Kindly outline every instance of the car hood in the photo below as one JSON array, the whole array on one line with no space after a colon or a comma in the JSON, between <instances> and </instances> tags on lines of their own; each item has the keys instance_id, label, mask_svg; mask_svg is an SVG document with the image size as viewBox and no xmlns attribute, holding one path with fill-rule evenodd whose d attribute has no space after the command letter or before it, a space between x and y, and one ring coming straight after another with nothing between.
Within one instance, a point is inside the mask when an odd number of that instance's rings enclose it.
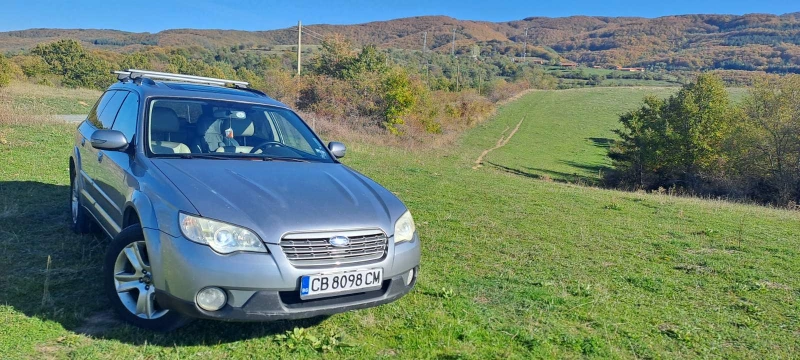
<instances>
[{"instance_id":1,"label":"car hood","mask_svg":"<svg viewBox=\"0 0 800 360\"><path fill-rule=\"evenodd\" d=\"M321 231L378 228L393 236L394 222L406 209L400 200L390 192L367 177L341 164L268 161L188 159L152 159L154 164L172 181L194 206L201 216L242 226L256 231L266 243L278 243L284 234L291 232Z\"/></svg>"}]
</instances>

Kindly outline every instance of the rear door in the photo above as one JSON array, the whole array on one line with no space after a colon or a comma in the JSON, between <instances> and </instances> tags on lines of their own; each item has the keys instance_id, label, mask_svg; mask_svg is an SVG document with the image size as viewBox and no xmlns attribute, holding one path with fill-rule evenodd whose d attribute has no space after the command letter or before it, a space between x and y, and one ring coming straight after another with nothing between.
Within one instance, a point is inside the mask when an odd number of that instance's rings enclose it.
<instances>
[{"instance_id":1,"label":"rear door","mask_svg":"<svg viewBox=\"0 0 800 360\"><path fill-rule=\"evenodd\" d=\"M81 162L88 181L87 189L92 197L90 207L99 223L112 235L119 231L119 227L114 219L119 210L104 190L108 185L109 181L113 181L105 169L107 163L106 158L108 151L99 150L92 147L88 139L82 148L86 150L86 156L82 156ZM105 96L110 95L109 99L103 104L99 104L102 109L89 116L88 121L95 130L110 129L119 110L121 105L129 92L117 90L107 92Z\"/></svg>"}]
</instances>

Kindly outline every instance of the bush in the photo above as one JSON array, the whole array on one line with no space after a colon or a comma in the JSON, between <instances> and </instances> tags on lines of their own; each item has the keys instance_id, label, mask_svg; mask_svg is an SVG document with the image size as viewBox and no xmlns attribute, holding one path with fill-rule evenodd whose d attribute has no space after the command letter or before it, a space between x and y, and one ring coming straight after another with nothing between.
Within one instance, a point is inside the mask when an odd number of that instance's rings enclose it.
<instances>
[{"instance_id":1,"label":"bush","mask_svg":"<svg viewBox=\"0 0 800 360\"><path fill-rule=\"evenodd\" d=\"M30 53L40 57L48 64L50 73L63 77L62 84L69 87L105 88L115 80L110 73L111 69L110 63L93 54L86 52L76 40L61 40L53 43L37 45Z\"/></svg>"},{"instance_id":2,"label":"bush","mask_svg":"<svg viewBox=\"0 0 800 360\"><path fill-rule=\"evenodd\" d=\"M384 125L392 134L399 134L401 132L397 125L404 125L403 116L408 115L415 105L417 99L413 91L408 74L404 70L396 69L389 74L385 79L383 83L383 99L385 103L384 118Z\"/></svg>"},{"instance_id":3,"label":"bush","mask_svg":"<svg viewBox=\"0 0 800 360\"><path fill-rule=\"evenodd\" d=\"M10 83L12 75L12 70L11 63L0 53L0 87L5 87Z\"/></svg>"},{"instance_id":4,"label":"bush","mask_svg":"<svg viewBox=\"0 0 800 360\"><path fill-rule=\"evenodd\" d=\"M147 70L152 68L150 59L145 53L137 52L133 53L124 55L122 59L119 64L120 66L120 70L135 69Z\"/></svg>"},{"instance_id":5,"label":"bush","mask_svg":"<svg viewBox=\"0 0 800 360\"><path fill-rule=\"evenodd\" d=\"M43 76L49 74L49 66L41 57L37 56L24 55L20 55L12 58L12 59L21 69L22 73L26 76L30 78L35 78Z\"/></svg>"}]
</instances>

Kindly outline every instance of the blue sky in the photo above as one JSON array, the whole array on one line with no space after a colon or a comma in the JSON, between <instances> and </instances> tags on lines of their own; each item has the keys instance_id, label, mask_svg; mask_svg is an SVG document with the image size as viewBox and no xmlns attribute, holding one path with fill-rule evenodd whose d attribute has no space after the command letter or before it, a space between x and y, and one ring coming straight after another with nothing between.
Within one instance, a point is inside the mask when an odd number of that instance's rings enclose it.
<instances>
[{"instance_id":1,"label":"blue sky","mask_svg":"<svg viewBox=\"0 0 800 360\"><path fill-rule=\"evenodd\" d=\"M299 19L305 24L348 24L424 15L446 15L460 19L496 21L516 20L532 16L560 17L574 15L631 16L654 17L677 14L700 13L723 13L727 14L766 13L781 14L800 10L800 4L795 0L773 1L708 0L628 1L606 0L515 0L511 1L471 0L454 0L434 1L430 0L350 1L304 1L300 0L266 1L244 0L212 1L208 0L148 1L127 0L124 7L116 5L123 2L104 0L3 0L0 6L0 31L34 28L97 28L144 32L153 32L173 28L231 29L246 30L267 30L294 26Z\"/></svg>"}]
</instances>

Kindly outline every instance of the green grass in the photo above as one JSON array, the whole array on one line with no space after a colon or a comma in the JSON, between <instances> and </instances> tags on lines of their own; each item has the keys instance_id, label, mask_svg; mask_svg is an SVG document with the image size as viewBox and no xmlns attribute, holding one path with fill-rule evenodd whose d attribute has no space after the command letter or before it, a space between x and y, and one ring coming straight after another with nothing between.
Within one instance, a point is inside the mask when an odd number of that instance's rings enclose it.
<instances>
[{"instance_id":1,"label":"green grass","mask_svg":"<svg viewBox=\"0 0 800 360\"><path fill-rule=\"evenodd\" d=\"M7 102L14 111L21 114L50 115L87 114L100 96L102 92L88 89L68 89L18 82L14 82L8 87L0 88L0 103Z\"/></svg>"},{"instance_id":2,"label":"green grass","mask_svg":"<svg viewBox=\"0 0 800 360\"><path fill-rule=\"evenodd\" d=\"M532 125L556 112L609 116L623 110L605 106L638 96L633 89L598 89L602 96L573 97L578 91L531 94L500 109L495 119L466 133L457 146L447 152L415 151L351 144L346 163L381 183L400 196L412 210L423 241L423 260L417 289L397 302L377 308L336 315L315 326L313 322L282 322L263 324L238 324L198 321L172 334L155 334L107 321L109 317L97 276L106 241L88 236L72 236L67 229L67 159L73 127L56 125L0 127L0 151L4 158L0 171L0 354L13 358L187 358L520 358L791 358L800 352L800 218L796 212L722 202L612 191L530 179L490 165L474 170L472 164L483 150L494 145L506 127L514 127L524 113L526 121L507 146L489 154L486 159L507 167L525 166L525 159L540 159L530 167L555 166L563 159L592 165L600 160L594 152L549 160L524 145L570 143L594 149L587 136L607 137L607 127L595 125L584 131L578 122L565 124L561 132L575 136L554 138L559 132ZM309 334L330 345L332 334L339 334L343 342L326 351L314 346ZM297 326L305 331L279 337ZM50 270L46 272L47 256L53 257ZM43 300L45 280L49 296Z\"/></svg>"},{"instance_id":3,"label":"green grass","mask_svg":"<svg viewBox=\"0 0 800 360\"><path fill-rule=\"evenodd\" d=\"M568 182L596 183L612 164L606 153L617 137L611 130L619 128L619 117L623 112L640 107L645 94L666 97L678 91L676 87L611 88L591 88L532 92L521 101L508 105L503 111L501 118L515 120L510 122L494 121L482 124L478 133L499 135L506 127L513 129L520 120L524 119L519 131L506 146L492 152L484 159L484 163L522 175ZM741 101L747 90L742 88L730 88L729 92L733 101ZM488 138L479 136L475 139L482 143L493 142Z\"/></svg>"},{"instance_id":4,"label":"green grass","mask_svg":"<svg viewBox=\"0 0 800 360\"><path fill-rule=\"evenodd\" d=\"M587 67L582 67L575 69L567 69L556 66L549 66L544 69L556 77L562 78L562 83L565 86L587 86L588 80L584 79L570 79L565 77L569 76L580 75L587 76L600 75L603 79L599 86L654 86L658 87L673 86L678 86L680 85L675 76L667 74L662 74L663 80L632 79L622 78L634 74L630 72L610 69L599 69ZM619 78L605 78L609 75L615 75Z\"/></svg>"}]
</instances>

